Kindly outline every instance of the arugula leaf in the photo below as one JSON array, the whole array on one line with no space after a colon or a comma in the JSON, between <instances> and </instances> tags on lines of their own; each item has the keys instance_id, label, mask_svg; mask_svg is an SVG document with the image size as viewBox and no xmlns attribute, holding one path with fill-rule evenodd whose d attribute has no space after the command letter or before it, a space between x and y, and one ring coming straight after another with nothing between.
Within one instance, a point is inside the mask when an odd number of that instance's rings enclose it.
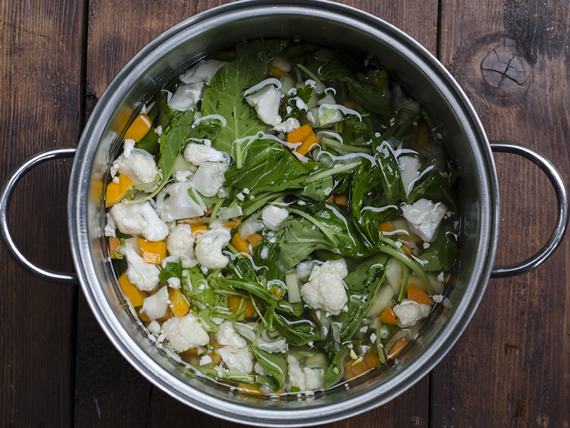
<instances>
[{"instance_id":1,"label":"arugula leaf","mask_svg":"<svg viewBox=\"0 0 570 428\"><path fill-rule=\"evenodd\" d=\"M160 92L160 97L158 102L160 102L159 121L159 125L162 126L163 130L166 128L172 119L175 113L168 104L169 91L168 91L163 88Z\"/></svg>"},{"instance_id":2,"label":"arugula leaf","mask_svg":"<svg viewBox=\"0 0 570 428\"><path fill-rule=\"evenodd\" d=\"M302 346L312 341L316 341L320 340L320 331L314 324L312 321L306 319L296 318L290 319L283 315L273 312L273 321L276 329L283 338L290 344L296 346Z\"/></svg>"},{"instance_id":3,"label":"arugula leaf","mask_svg":"<svg viewBox=\"0 0 570 428\"><path fill-rule=\"evenodd\" d=\"M335 320L333 325L338 325L339 341L335 341L335 334L329 335L323 346L323 347L332 359L342 345L351 339L364 318L373 299L377 292L384 277L389 256L379 253L357 266L355 270L351 271L344 280L347 287L348 305L348 312L341 313Z\"/></svg>"},{"instance_id":4,"label":"arugula leaf","mask_svg":"<svg viewBox=\"0 0 570 428\"><path fill-rule=\"evenodd\" d=\"M160 271L159 277L162 282L167 282L171 278L181 278L182 272L182 264L180 259L178 262L168 262L165 268Z\"/></svg>"},{"instance_id":5,"label":"arugula leaf","mask_svg":"<svg viewBox=\"0 0 570 428\"><path fill-rule=\"evenodd\" d=\"M274 246L265 238L254 248L253 261L257 269L258 274L264 276L269 281L276 279L282 280L284 275L279 268L278 264L279 260L279 255Z\"/></svg>"},{"instance_id":6,"label":"arugula leaf","mask_svg":"<svg viewBox=\"0 0 570 428\"><path fill-rule=\"evenodd\" d=\"M273 305L277 299L277 297L269 292L268 288L262 284L256 281L252 281L244 279L216 278L215 281L222 284L228 285L236 289L245 291L255 295L259 297L263 300L269 305Z\"/></svg>"},{"instance_id":7,"label":"arugula leaf","mask_svg":"<svg viewBox=\"0 0 570 428\"><path fill-rule=\"evenodd\" d=\"M282 314L286 314L298 317L304 312L304 307L303 303L299 302L294 303L290 303L286 301L281 301L276 305L274 309Z\"/></svg>"},{"instance_id":8,"label":"arugula leaf","mask_svg":"<svg viewBox=\"0 0 570 428\"><path fill-rule=\"evenodd\" d=\"M406 194L402 180L398 163L388 142L384 141L377 148L375 157L379 165L380 173L381 171L380 178L385 197L388 204L392 205L401 200L405 200Z\"/></svg>"},{"instance_id":9,"label":"arugula leaf","mask_svg":"<svg viewBox=\"0 0 570 428\"><path fill-rule=\"evenodd\" d=\"M165 142L164 147L161 147L161 153L158 162L158 166L162 172L162 179L158 188L147 198L152 198L158 194L170 179L177 159L181 151L187 135L194 118L194 110L189 110L183 114L179 118L169 131L167 135L162 134L161 139L164 137Z\"/></svg>"},{"instance_id":10,"label":"arugula leaf","mask_svg":"<svg viewBox=\"0 0 570 428\"><path fill-rule=\"evenodd\" d=\"M303 188L303 183L307 177L307 173L315 166L312 164L306 165L298 161L291 153L291 152L280 144L271 142L266 140L255 141L254 145L263 146L262 150L252 153L248 152L245 158L243 169L238 169L234 167L229 168L225 174L226 182L231 183L233 187L240 189L249 188L253 195L267 191L277 192L282 190L297 189ZM248 171L245 175L242 170Z\"/></svg>"},{"instance_id":11,"label":"arugula leaf","mask_svg":"<svg viewBox=\"0 0 570 428\"><path fill-rule=\"evenodd\" d=\"M271 354L255 347L252 352L256 358L259 363L267 370L276 381L278 385L278 390L282 388L285 382L286 375L287 371L287 365L286 361L284 357L280 355Z\"/></svg>"},{"instance_id":12,"label":"arugula leaf","mask_svg":"<svg viewBox=\"0 0 570 428\"><path fill-rule=\"evenodd\" d=\"M212 146L221 151L228 152L235 160L234 141L265 131L265 125L258 118L255 110L246 103L243 95L244 91L259 82L253 69L257 64L249 60L236 59L220 69L213 78L204 96L201 107L203 116L218 114L224 117L227 123L212 141Z\"/></svg>"},{"instance_id":13,"label":"arugula leaf","mask_svg":"<svg viewBox=\"0 0 570 428\"><path fill-rule=\"evenodd\" d=\"M308 197L316 201L321 201L327 198L331 193L334 187L333 177L326 177L324 179L310 183L304 187L300 194L300 196Z\"/></svg>"},{"instance_id":14,"label":"arugula leaf","mask_svg":"<svg viewBox=\"0 0 570 428\"><path fill-rule=\"evenodd\" d=\"M196 301L212 308L214 307L215 303L214 291L199 268L196 266L189 269L183 269L181 272L181 283L183 294L192 302L198 304Z\"/></svg>"},{"instance_id":15,"label":"arugula leaf","mask_svg":"<svg viewBox=\"0 0 570 428\"><path fill-rule=\"evenodd\" d=\"M321 231L306 220L295 218L289 218L280 225L280 229L276 232L277 247L279 251L279 260L285 270L291 269L301 261L305 259L314 251L318 249L328 249L332 247L330 241Z\"/></svg>"},{"instance_id":16,"label":"arugula leaf","mask_svg":"<svg viewBox=\"0 0 570 428\"><path fill-rule=\"evenodd\" d=\"M324 385L325 389L333 386L343 379L344 372L344 368L346 361L350 356L350 350L348 343L337 352L328 368L325 376Z\"/></svg>"}]
</instances>

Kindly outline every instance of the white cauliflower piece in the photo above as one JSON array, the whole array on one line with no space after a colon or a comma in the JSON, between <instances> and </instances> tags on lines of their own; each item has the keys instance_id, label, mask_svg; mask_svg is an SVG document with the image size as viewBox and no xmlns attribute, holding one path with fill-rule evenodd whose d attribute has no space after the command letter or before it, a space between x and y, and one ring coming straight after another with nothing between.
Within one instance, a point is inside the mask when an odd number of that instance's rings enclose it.
<instances>
[{"instance_id":1,"label":"white cauliflower piece","mask_svg":"<svg viewBox=\"0 0 570 428\"><path fill-rule=\"evenodd\" d=\"M203 216L206 211L205 205L199 203L190 197L188 192L194 186L189 182L178 182L168 185L158 193L156 201L161 220L170 222L172 221Z\"/></svg>"},{"instance_id":2,"label":"white cauliflower piece","mask_svg":"<svg viewBox=\"0 0 570 428\"><path fill-rule=\"evenodd\" d=\"M163 317L166 315L168 308L169 298L167 286L164 286L158 290L155 294L144 299L143 304L141 311L147 315L151 321Z\"/></svg>"},{"instance_id":3,"label":"white cauliflower piece","mask_svg":"<svg viewBox=\"0 0 570 428\"><path fill-rule=\"evenodd\" d=\"M268 229L273 230L277 230L280 224L288 217L289 213L286 209L277 207L271 205L264 209L262 214L262 218L263 222Z\"/></svg>"},{"instance_id":4,"label":"white cauliflower piece","mask_svg":"<svg viewBox=\"0 0 570 428\"><path fill-rule=\"evenodd\" d=\"M258 362L256 362L254 366L254 372L259 375L264 376L268 376L270 375L268 371Z\"/></svg>"},{"instance_id":5,"label":"white cauliflower piece","mask_svg":"<svg viewBox=\"0 0 570 428\"><path fill-rule=\"evenodd\" d=\"M232 346L236 348L243 348L248 345L246 339L236 332L233 325L230 321L225 321L220 325L220 329L216 334L216 338L219 344L226 346Z\"/></svg>"},{"instance_id":6,"label":"white cauliflower piece","mask_svg":"<svg viewBox=\"0 0 570 428\"><path fill-rule=\"evenodd\" d=\"M183 84L179 86L169 102L169 105L172 109L182 111L186 111L190 109L196 108L197 103L200 101L205 86L205 82L199 82L197 83Z\"/></svg>"},{"instance_id":7,"label":"white cauliflower piece","mask_svg":"<svg viewBox=\"0 0 570 428\"><path fill-rule=\"evenodd\" d=\"M255 214L243 222L238 228L238 232L241 239L246 240L250 236L255 233L256 233L264 228L264 224Z\"/></svg>"},{"instance_id":8,"label":"white cauliflower piece","mask_svg":"<svg viewBox=\"0 0 570 428\"><path fill-rule=\"evenodd\" d=\"M276 67L285 72L288 72L292 69L291 64L284 59L278 56L276 56L272 62L272 66Z\"/></svg>"},{"instance_id":9,"label":"white cauliflower piece","mask_svg":"<svg viewBox=\"0 0 570 428\"><path fill-rule=\"evenodd\" d=\"M224 161L225 162L205 162L201 163L198 169L191 179L191 181L200 194L206 197L211 197L216 195L225 182L224 174L229 167L229 163Z\"/></svg>"},{"instance_id":10,"label":"white cauliflower piece","mask_svg":"<svg viewBox=\"0 0 570 428\"><path fill-rule=\"evenodd\" d=\"M122 233L134 235L141 235L150 241L162 241L167 237L169 230L165 222L159 218L157 213L149 202L141 204L135 204L129 205L121 203L114 205L111 209L112 215L117 227Z\"/></svg>"},{"instance_id":11,"label":"white cauliflower piece","mask_svg":"<svg viewBox=\"0 0 570 428\"><path fill-rule=\"evenodd\" d=\"M201 346L206 346L209 342L209 336L194 316L190 313L181 318L175 317L168 320L163 324L162 329L166 335L166 339L172 349L177 352L183 352L189 349Z\"/></svg>"},{"instance_id":12,"label":"white cauliflower piece","mask_svg":"<svg viewBox=\"0 0 570 428\"><path fill-rule=\"evenodd\" d=\"M160 324L156 321L151 321L153 322L150 322L147 328L149 332L155 335L159 335L160 334L161 328Z\"/></svg>"},{"instance_id":13,"label":"white cauliflower piece","mask_svg":"<svg viewBox=\"0 0 570 428\"><path fill-rule=\"evenodd\" d=\"M308 390L315 390L324 388L324 383L325 373L323 369L315 368L304 367L303 370L306 388Z\"/></svg>"},{"instance_id":14,"label":"white cauliflower piece","mask_svg":"<svg viewBox=\"0 0 570 428\"><path fill-rule=\"evenodd\" d=\"M140 290L143 291L152 291L160 281L159 276L160 270L156 265L147 263L144 262L142 257L138 255L136 251L133 248L131 244L126 244L125 247L121 247L120 252L126 258L128 265L126 273L128 280Z\"/></svg>"},{"instance_id":15,"label":"white cauliflower piece","mask_svg":"<svg viewBox=\"0 0 570 428\"><path fill-rule=\"evenodd\" d=\"M173 289L180 289L181 285L181 283L180 278L172 277L167 280L167 285Z\"/></svg>"},{"instance_id":16,"label":"white cauliflower piece","mask_svg":"<svg viewBox=\"0 0 570 428\"><path fill-rule=\"evenodd\" d=\"M222 254L222 249L229 243L231 236L230 230L224 227L216 229L212 229L200 234L198 237L198 243L195 249L195 253L199 263L208 269L215 269L227 267L228 261L226 256Z\"/></svg>"},{"instance_id":17,"label":"white cauliflower piece","mask_svg":"<svg viewBox=\"0 0 570 428\"><path fill-rule=\"evenodd\" d=\"M294 356L290 355L287 357L288 369L288 390L290 391L292 386L298 387L302 392L307 390L304 373L297 359Z\"/></svg>"},{"instance_id":18,"label":"white cauliflower piece","mask_svg":"<svg viewBox=\"0 0 570 428\"><path fill-rule=\"evenodd\" d=\"M104 229L104 233L106 237L116 237L116 224L111 211L109 211L106 216L107 220L107 222Z\"/></svg>"},{"instance_id":19,"label":"white cauliflower piece","mask_svg":"<svg viewBox=\"0 0 570 428\"><path fill-rule=\"evenodd\" d=\"M133 150L130 154L125 148L125 152L118 157L113 163L111 170L111 175L114 176L118 173L126 175L130 179L137 185L144 184L155 184L158 182L159 174L159 170L152 155L142 150Z\"/></svg>"},{"instance_id":20,"label":"white cauliflower piece","mask_svg":"<svg viewBox=\"0 0 570 428\"><path fill-rule=\"evenodd\" d=\"M348 301L343 279L348 273L345 260L340 258L340 260L328 261L322 265L314 268L309 282L304 285L301 290L301 296L308 307L312 309L320 309L338 316Z\"/></svg>"},{"instance_id":21,"label":"white cauliflower piece","mask_svg":"<svg viewBox=\"0 0 570 428\"><path fill-rule=\"evenodd\" d=\"M195 239L190 225L186 224L179 224L169 234L167 242L167 249L169 254L175 256L180 256L183 268L190 268L195 266L197 264L194 253L194 245Z\"/></svg>"},{"instance_id":22,"label":"white cauliflower piece","mask_svg":"<svg viewBox=\"0 0 570 428\"><path fill-rule=\"evenodd\" d=\"M433 242L437 234L437 231L448 209L443 203L434 203L430 200L422 198L410 205L405 205L403 209L403 215L412 231L418 235L424 242Z\"/></svg>"},{"instance_id":23,"label":"white cauliflower piece","mask_svg":"<svg viewBox=\"0 0 570 428\"><path fill-rule=\"evenodd\" d=\"M403 328L408 327L414 326L417 322L427 317L430 313L432 308L430 305L420 304L405 299L402 303L397 305L392 308L398 320L398 325Z\"/></svg>"},{"instance_id":24,"label":"white cauliflower piece","mask_svg":"<svg viewBox=\"0 0 570 428\"><path fill-rule=\"evenodd\" d=\"M247 103L256 109L256 111L260 120L271 126L275 126L281 124L281 118L278 111L281 101L281 92L274 85L268 85L255 94L246 96Z\"/></svg>"},{"instance_id":25,"label":"white cauliflower piece","mask_svg":"<svg viewBox=\"0 0 570 428\"><path fill-rule=\"evenodd\" d=\"M197 63L191 68L179 76L180 81L186 84L202 82L209 86L212 79L219 69L229 63L213 59L209 60L201 60Z\"/></svg>"},{"instance_id":26,"label":"white cauliflower piece","mask_svg":"<svg viewBox=\"0 0 570 428\"><path fill-rule=\"evenodd\" d=\"M307 281L316 263L317 262L310 260L312 261L304 261L297 264L296 269L297 279L301 281Z\"/></svg>"},{"instance_id":27,"label":"white cauliflower piece","mask_svg":"<svg viewBox=\"0 0 570 428\"><path fill-rule=\"evenodd\" d=\"M227 162L227 160L222 152L212 147L201 144L191 143L187 145L184 151L184 159L188 162L196 166L200 166L203 162Z\"/></svg>"},{"instance_id":28,"label":"white cauliflower piece","mask_svg":"<svg viewBox=\"0 0 570 428\"><path fill-rule=\"evenodd\" d=\"M279 124L273 127L272 129L277 132L289 133L293 131L301 126L299 121L295 118L288 118L286 121Z\"/></svg>"},{"instance_id":29,"label":"white cauliflower piece","mask_svg":"<svg viewBox=\"0 0 570 428\"><path fill-rule=\"evenodd\" d=\"M254 364L252 354L247 347L239 348L232 346L227 346L220 348L216 351L221 357L230 372L248 374L252 372Z\"/></svg>"},{"instance_id":30,"label":"white cauliflower piece","mask_svg":"<svg viewBox=\"0 0 570 428\"><path fill-rule=\"evenodd\" d=\"M412 191L413 185L418 178L420 174L419 172L420 164L419 160L415 157L409 156L402 156L398 158L399 167L401 175L402 182L406 193L407 198Z\"/></svg>"}]
</instances>

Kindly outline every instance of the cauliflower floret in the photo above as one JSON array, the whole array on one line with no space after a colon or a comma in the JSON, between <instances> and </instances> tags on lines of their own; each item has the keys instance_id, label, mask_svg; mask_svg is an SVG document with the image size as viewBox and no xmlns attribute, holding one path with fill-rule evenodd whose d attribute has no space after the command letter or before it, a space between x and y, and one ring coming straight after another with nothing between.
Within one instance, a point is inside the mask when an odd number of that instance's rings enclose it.
<instances>
[{"instance_id":1,"label":"cauliflower floret","mask_svg":"<svg viewBox=\"0 0 570 428\"><path fill-rule=\"evenodd\" d=\"M216 351L222 358L222 359L230 371L230 372L248 374L252 372L254 363L252 354L247 347L239 348L232 346L227 346L220 348Z\"/></svg>"},{"instance_id":2,"label":"cauliflower floret","mask_svg":"<svg viewBox=\"0 0 570 428\"><path fill-rule=\"evenodd\" d=\"M403 215L411 229L415 233L425 242L434 242L440 224L448 209L443 203L434 203L430 200L422 198L410 205L406 205L403 209Z\"/></svg>"},{"instance_id":3,"label":"cauliflower floret","mask_svg":"<svg viewBox=\"0 0 570 428\"><path fill-rule=\"evenodd\" d=\"M203 216L206 211L206 207L192 199L189 194L189 190L194 186L189 182L177 182L167 185L158 195L156 201L159 213L162 220L167 221L172 221Z\"/></svg>"},{"instance_id":4,"label":"cauliflower floret","mask_svg":"<svg viewBox=\"0 0 570 428\"><path fill-rule=\"evenodd\" d=\"M128 280L140 290L143 291L152 291L160 281L159 276L160 270L156 265L147 263L144 262L142 257L138 255L136 251L133 248L131 244L126 244L126 246L120 249L121 254L126 257L128 266L126 273Z\"/></svg>"},{"instance_id":5,"label":"cauliflower floret","mask_svg":"<svg viewBox=\"0 0 570 428\"><path fill-rule=\"evenodd\" d=\"M212 147L201 144L191 143L187 145L187 146L184 152L184 159L188 162L196 166L200 166L203 162L227 162L227 160L222 152Z\"/></svg>"},{"instance_id":6,"label":"cauliflower floret","mask_svg":"<svg viewBox=\"0 0 570 428\"><path fill-rule=\"evenodd\" d=\"M198 243L195 249L195 253L199 263L208 269L213 269L224 268L228 263L228 258L222 254L222 249L229 243L231 236L230 230L224 227L216 229L212 229L200 234L198 237Z\"/></svg>"},{"instance_id":7,"label":"cauliflower floret","mask_svg":"<svg viewBox=\"0 0 570 428\"><path fill-rule=\"evenodd\" d=\"M116 237L116 224L111 211L109 211L106 216L107 220L107 222L105 226L104 231L106 237Z\"/></svg>"},{"instance_id":8,"label":"cauliflower floret","mask_svg":"<svg viewBox=\"0 0 570 428\"><path fill-rule=\"evenodd\" d=\"M153 320L164 317L166 314L168 309L169 297L168 293L167 286L161 288L153 295L144 299L143 304L141 311L147 315L149 319Z\"/></svg>"},{"instance_id":9,"label":"cauliflower floret","mask_svg":"<svg viewBox=\"0 0 570 428\"><path fill-rule=\"evenodd\" d=\"M290 355L287 357L288 369L288 390L290 391L292 386L298 387L302 391L307 390L304 373L300 366L298 360L294 356Z\"/></svg>"},{"instance_id":10,"label":"cauliflower floret","mask_svg":"<svg viewBox=\"0 0 570 428\"><path fill-rule=\"evenodd\" d=\"M150 322L147 328L149 332L155 335L159 335L160 334L161 328L160 324L156 321L151 321L153 322Z\"/></svg>"},{"instance_id":11,"label":"cauliflower floret","mask_svg":"<svg viewBox=\"0 0 570 428\"><path fill-rule=\"evenodd\" d=\"M189 349L201 346L206 346L209 342L209 338L208 334L192 314L193 313L189 313L182 318L174 317L168 320L163 324L162 329L166 335L166 339L169 343L172 349L177 352L183 352Z\"/></svg>"},{"instance_id":12,"label":"cauliflower floret","mask_svg":"<svg viewBox=\"0 0 570 428\"><path fill-rule=\"evenodd\" d=\"M420 162L416 157L408 156L401 156L398 160L403 185L406 193L406 198L412 192L413 185L418 178L420 174L419 173Z\"/></svg>"},{"instance_id":13,"label":"cauliflower floret","mask_svg":"<svg viewBox=\"0 0 570 428\"><path fill-rule=\"evenodd\" d=\"M266 227L271 230L277 230L280 224L288 217L289 213L285 208L279 208L275 206L269 206L265 208L262 214L262 219Z\"/></svg>"},{"instance_id":14,"label":"cauliflower floret","mask_svg":"<svg viewBox=\"0 0 570 428\"><path fill-rule=\"evenodd\" d=\"M264 376L268 376L270 375L268 371L258 362L256 362L254 366L254 372L259 375Z\"/></svg>"},{"instance_id":15,"label":"cauliflower floret","mask_svg":"<svg viewBox=\"0 0 570 428\"><path fill-rule=\"evenodd\" d=\"M111 175L114 176L118 173L123 174L133 181L133 183L138 185L143 184L155 184L158 182L159 174L158 168L152 156L148 153L142 150L134 150L130 152L125 148L124 153L119 156L114 162L111 169Z\"/></svg>"},{"instance_id":16,"label":"cauliflower floret","mask_svg":"<svg viewBox=\"0 0 570 428\"><path fill-rule=\"evenodd\" d=\"M247 346L247 342L245 338L244 338L235 331L233 324L229 321L225 321L220 325L220 329L216 334L216 338L219 344L226 346L232 346L238 348L243 348Z\"/></svg>"},{"instance_id":17,"label":"cauliflower floret","mask_svg":"<svg viewBox=\"0 0 570 428\"><path fill-rule=\"evenodd\" d=\"M167 280L167 285L173 289L180 289L181 285L181 283L180 278L172 277Z\"/></svg>"},{"instance_id":18,"label":"cauliflower floret","mask_svg":"<svg viewBox=\"0 0 570 428\"><path fill-rule=\"evenodd\" d=\"M246 240L250 236L255 233L256 233L264 228L264 223L256 215L253 215L239 225L238 232L241 239Z\"/></svg>"},{"instance_id":19,"label":"cauliflower floret","mask_svg":"<svg viewBox=\"0 0 570 428\"><path fill-rule=\"evenodd\" d=\"M174 110L185 111L196 107L197 103L200 101L205 84L206 83L200 82L197 83L183 84L179 86L169 102L169 106Z\"/></svg>"},{"instance_id":20,"label":"cauliflower floret","mask_svg":"<svg viewBox=\"0 0 570 428\"><path fill-rule=\"evenodd\" d=\"M316 263L315 261L304 261L297 264L296 269L297 279L301 281L307 281Z\"/></svg>"},{"instance_id":21,"label":"cauliflower floret","mask_svg":"<svg viewBox=\"0 0 570 428\"><path fill-rule=\"evenodd\" d=\"M223 162L203 162L191 179L192 182L200 194L206 197L211 197L216 195L225 182L224 174L230 165L225 161Z\"/></svg>"},{"instance_id":22,"label":"cauliflower floret","mask_svg":"<svg viewBox=\"0 0 570 428\"><path fill-rule=\"evenodd\" d=\"M301 288L301 295L306 305L312 309L320 309L338 316L348 301L343 279L348 274L345 259L340 260L328 261L322 265L314 268L309 281Z\"/></svg>"},{"instance_id":23,"label":"cauliflower floret","mask_svg":"<svg viewBox=\"0 0 570 428\"><path fill-rule=\"evenodd\" d=\"M325 374L324 369L304 367L303 372L307 391L308 390L313 390L320 389L324 388L324 382Z\"/></svg>"},{"instance_id":24,"label":"cauliflower floret","mask_svg":"<svg viewBox=\"0 0 570 428\"><path fill-rule=\"evenodd\" d=\"M168 236L167 245L167 249L170 255L179 256L184 268L190 268L195 266L197 262L194 255L194 241L195 243L194 235L189 224L180 224L173 229Z\"/></svg>"},{"instance_id":25,"label":"cauliflower floret","mask_svg":"<svg viewBox=\"0 0 570 428\"><path fill-rule=\"evenodd\" d=\"M404 300L402 303L393 307L393 310L397 317L398 321L398 325L403 328L408 327L414 326L418 321L427 317L431 311L432 307L429 305L423 304L419 304L415 302L407 300Z\"/></svg>"},{"instance_id":26,"label":"cauliflower floret","mask_svg":"<svg viewBox=\"0 0 570 428\"><path fill-rule=\"evenodd\" d=\"M293 118L288 118L286 121L273 127L272 129L277 132L289 133L293 131L301 126L299 121L297 119Z\"/></svg>"},{"instance_id":27,"label":"cauliflower floret","mask_svg":"<svg viewBox=\"0 0 570 428\"><path fill-rule=\"evenodd\" d=\"M122 233L134 235L141 235L150 241L162 241L167 237L169 230L165 222L158 217L157 213L149 202L141 204L135 204L129 205L121 203L115 205L111 208L111 212L117 227Z\"/></svg>"},{"instance_id":28,"label":"cauliflower floret","mask_svg":"<svg viewBox=\"0 0 570 428\"><path fill-rule=\"evenodd\" d=\"M199 82L203 82L207 85L210 85L210 83L217 71L228 63L224 61L215 60L214 58L209 60L202 60L197 63L191 68L179 76L180 81L187 84Z\"/></svg>"},{"instance_id":29,"label":"cauliflower floret","mask_svg":"<svg viewBox=\"0 0 570 428\"><path fill-rule=\"evenodd\" d=\"M246 99L249 104L250 105L255 108L259 118L265 123L271 126L275 126L281 124L281 118L278 111L281 101L281 92L274 85L267 85L260 91L252 95L247 96Z\"/></svg>"}]
</instances>

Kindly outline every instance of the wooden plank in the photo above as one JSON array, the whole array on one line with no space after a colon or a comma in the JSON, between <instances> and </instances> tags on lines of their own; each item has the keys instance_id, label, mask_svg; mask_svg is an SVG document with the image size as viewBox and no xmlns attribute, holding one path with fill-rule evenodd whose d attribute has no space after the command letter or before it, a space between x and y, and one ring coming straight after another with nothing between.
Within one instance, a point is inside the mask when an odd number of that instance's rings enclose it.
<instances>
[{"instance_id":1,"label":"wooden plank","mask_svg":"<svg viewBox=\"0 0 570 428\"><path fill-rule=\"evenodd\" d=\"M76 427L93 427L135 425L182 427L187 425L189 420L200 425L221 427L242 426L211 417L185 406L151 385L126 363L101 332L89 309L80 297L78 324L76 407ZM118 3L108 0L91 0L90 4L87 70L87 112L91 110L112 79L130 58L155 37L184 18L227 2L211 1L188 2L169 0L161 3L160 19L156 19L156 8L148 4L129 0ZM379 2L369 2L362 0L342 1L383 18L410 34L435 54L437 45L437 0L422 2L421 15L416 0ZM383 407L346 421L329 425L334 427L369 426L428 427L428 408L429 382L427 376L414 387L397 399Z\"/></svg>"},{"instance_id":2,"label":"wooden plank","mask_svg":"<svg viewBox=\"0 0 570 428\"><path fill-rule=\"evenodd\" d=\"M0 2L0 123L5 148L0 155L0 175L2 182L15 167L36 152L53 147L74 145L79 135L83 4L76 1L55 0L47 2ZM0 411L2 427L70 426L73 418L73 390L75 347L75 319L77 288L58 284L50 284L32 277L13 261L4 247L0 246L0 366ZM41 166L26 176L16 190L9 219L14 238L24 254L42 266L69 272L73 269L67 234L66 201L71 161L55 161Z\"/></svg>"},{"instance_id":3,"label":"wooden plank","mask_svg":"<svg viewBox=\"0 0 570 428\"><path fill-rule=\"evenodd\" d=\"M569 426L570 372L570 297L567 289L569 246L567 238L561 248L550 261L532 273L514 278L491 281L481 305L466 332L452 351L435 370L433 378L433 426L510 426ZM569 12L567 3L554 0L548 3L495 1L471 3L444 0L442 4L442 60L450 69L475 105L490 138L514 140L534 148L553 160L568 182L570 171L567 142L570 134L567 124L570 103L568 34ZM547 179L536 167L511 155L496 155L502 201L501 230L497 264L509 264L527 258L547 241L556 217L555 198Z\"/></svg>"}]
</instances>

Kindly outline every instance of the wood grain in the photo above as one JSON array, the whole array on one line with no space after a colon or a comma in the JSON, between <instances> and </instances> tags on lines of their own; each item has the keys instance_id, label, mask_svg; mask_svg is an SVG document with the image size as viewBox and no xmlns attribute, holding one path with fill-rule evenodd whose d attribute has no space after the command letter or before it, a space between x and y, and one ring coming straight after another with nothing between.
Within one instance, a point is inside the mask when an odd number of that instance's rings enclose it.
<instances>
[{"instance_id":1,"label":"wood grain","mask_svg":"<svg viewBox=\"0 0 570 428\"><path fill-rule=\"evenodd\" d=\"M454 349L433 372L433 427L534 426L568 427L570 418L570 352L570 299L568 289L568 238L555 256L536 271L516 278L491 281L482 303L470 325ZM440 48L443 63L448 66L465 90L479 113L490 138L514 140L534 148L553 160L568 182L570 175L567 140L570 136L567 119L570 113L569 62L569 12L567 3L555 1L544 3L520 1L473 3L443 0L441 20L444 31ZM551 232L556 213L554 194L545 176L534 166L511 155L496 155L502 201L500 242L497 263L505 264L523 260L542 246Z\"/></svg>"},{"instance_id":2,"label":"wood grain","mask_svg":"<svg viewBox=\"0 0 570 428\"><path fill-rule=\"evenodd\" d=\"M220 427L241 426L211 417L181 404L146 381L123 359L104 336L84 301L80 297L78 312L78 331L75 427L105 427L131 425L154 427L167 426L174 428L187 426L188 421L204 426ZM172 0L161 3L161 12L158 16L152 2L99 0L91 0L89 8L89 23L87 69L87 110L88 114L112 79L120 70L142 47L171 26L192 15L227 2L209 1L188 2ZM423 3L421 15L414 6L415 0L385 2L357 0L343 2L384 18L391 23L408 32L434 54L437 47L437 1L431 0ZM326 426L345 427L363 426L372 427L390 426L405 427L428 427L429 383L427 376L415 386L400 397L385 406L349 420ZM117 16L126 17L118 20Z\"/></svg>"},{"instance_id":3,"label":"wood grain","mask_svg":"<svg viewBox=\"0 0 570 428\"><path fill-rule=\"evenodd\" d=\"M82 2L55 0L47 2L0 2L0 127L5 147L0 156L0 180L4 180L10 171L32 154L51 147L75 145L79 135L82 39ZM0 247L0 389L0 425L4 427L35 427L68 426L73 422L73 385L74 376L76 288L59 284L50 284L36 279L15 264L4 247ZM43 165L26 176L17 188L11 204L10 224L16 241L25 255L42 266L68 272L72 271L66 220L66 198L71 161L59 161Z\"/></svg>"}]
</instances>

